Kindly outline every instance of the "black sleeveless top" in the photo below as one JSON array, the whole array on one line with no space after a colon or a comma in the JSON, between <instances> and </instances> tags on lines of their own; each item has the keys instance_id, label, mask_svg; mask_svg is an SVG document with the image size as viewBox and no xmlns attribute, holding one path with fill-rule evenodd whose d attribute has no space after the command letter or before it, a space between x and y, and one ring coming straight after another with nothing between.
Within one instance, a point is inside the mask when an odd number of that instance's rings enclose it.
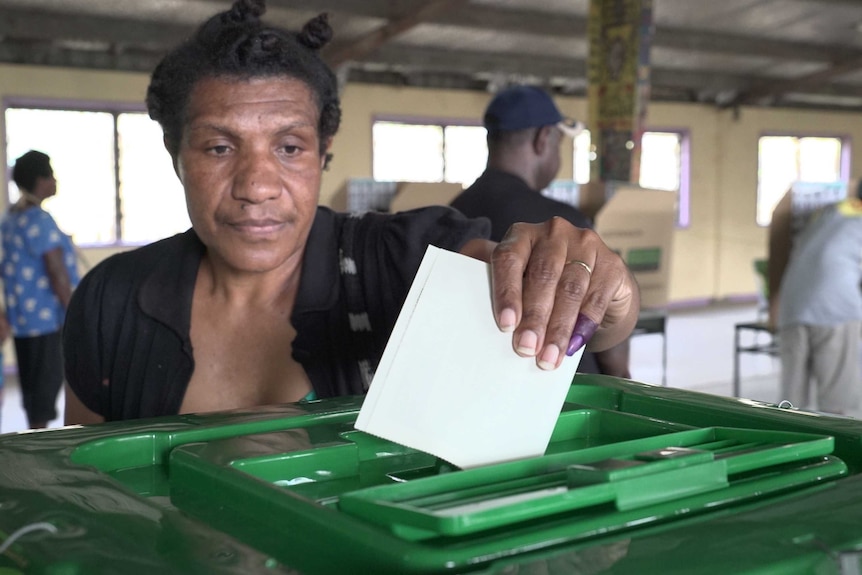
<instances>
[{"instance_id":1,"label":"black sleeveless top","mask_svg":"<svg viewBox=\"0 0 862 575\"><path fill-rule=\"evenodd\" d=\"M491 229L486 219L470 220L451 208L438 206L394 214L368 213L357 215L338 213L319 207L305 249L300 286L291 320L297 332L292 351L294 358L304 367L318 398L363 394L368 387L413 278L428 244L457 252L468 240L487 237ZM106 258L83 278L70 303L64 330L64 352L67 382L86 407L110 421L177 414L195 365L190 338L191 305L198 268L206 248L192 230L150 245Z\"/></svg>"}]
</instances>

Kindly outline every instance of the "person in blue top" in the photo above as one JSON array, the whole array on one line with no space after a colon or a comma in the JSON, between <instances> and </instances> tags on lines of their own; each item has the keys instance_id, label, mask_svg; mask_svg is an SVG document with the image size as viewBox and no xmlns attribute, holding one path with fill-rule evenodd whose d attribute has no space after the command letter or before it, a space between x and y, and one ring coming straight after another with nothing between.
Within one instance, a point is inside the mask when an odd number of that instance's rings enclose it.
<instances>
[{"instance_id":1,"label":"person in blue top","mask_svg":"<svg viewBox=\"0 0 862 575\"><path fill-rule=\"evenodd\" d=\"M78 278L75 255L71 238L60 230L51 215L41 207L42 201L56 194L56 182L48 155L32 149L17 159L12 171L13 180L19 188L21 198L12 205L0 224L3 251L2 270L7 317L14 339L22 397L30 428L43 428L57 416L55 405L63 379L61 332L67 307Z\"/></svg>"}]
</instances>

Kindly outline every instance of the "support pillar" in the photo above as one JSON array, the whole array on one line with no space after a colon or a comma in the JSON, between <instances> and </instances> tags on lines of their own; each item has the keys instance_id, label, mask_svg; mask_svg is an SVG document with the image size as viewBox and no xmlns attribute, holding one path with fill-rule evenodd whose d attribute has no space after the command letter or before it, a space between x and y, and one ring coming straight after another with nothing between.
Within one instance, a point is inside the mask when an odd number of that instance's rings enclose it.
<instances>
[{"instance_id":1,"label":"support pillar","mask_svg":"<svg viewBox=\"0 0 862 575\"><path fill-rule=\"evenodd\" d=\"M588 26L589 42L588 75L589 127L596 160L591 163L591 182L627 182L637 184L639 180L640 150L650 89L650 47L653 34L653 0L591 0Z\"/></svg>"}]
</instances>

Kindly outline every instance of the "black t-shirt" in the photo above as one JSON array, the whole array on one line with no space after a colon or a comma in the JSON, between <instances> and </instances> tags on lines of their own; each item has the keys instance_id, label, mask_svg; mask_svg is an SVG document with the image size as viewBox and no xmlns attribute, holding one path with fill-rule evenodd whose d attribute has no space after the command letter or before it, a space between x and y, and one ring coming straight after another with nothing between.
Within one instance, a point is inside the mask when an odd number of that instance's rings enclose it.
<instances>
[{"instance_id":1,"label":"black t-shirt","mask_svg":"<svg viewBox=\"0 0 862 575\"><path fill-rule=\"evenodd\" d=\"M306 247L299 290L291 319L298 334L293 343L293 356L304 368L318 397L364 394L428 244L457 252L470 239L488 237L489 227L487 220L470 220L448 207L434 207L393 214L366 213L360 216L338 213L319 207ZM192 298L199 265L206 249L192 229L185 233L106 259L85 276L70 302L63 337L67 381L84 406L110 421L178 414L194 365L190 336Z\"/></svg>"},{"instance_id":2,"label":"black t-shirt","mask_svg":"<svg viewBox=\"0 0 862 575\"><path fill-rule=\"evenodd\" d=\"M529 187L525 181L519 177L499 170L487 169L470 187L453 199L450 205L470 218L483 217L490 219L492 228L490 239L500 242L511 225L518 222L539 223L549 220L555 216L563 217L577 227L593 229L592 223L589 218L573 206L545 197Z\"/></svg>"}]
</instances>

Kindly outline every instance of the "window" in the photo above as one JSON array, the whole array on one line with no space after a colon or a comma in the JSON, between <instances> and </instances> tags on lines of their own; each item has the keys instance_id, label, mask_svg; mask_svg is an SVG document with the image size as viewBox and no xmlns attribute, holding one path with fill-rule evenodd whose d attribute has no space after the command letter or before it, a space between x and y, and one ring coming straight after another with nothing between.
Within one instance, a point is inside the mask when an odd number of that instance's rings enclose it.
<instances>
[{"instance_id":1,"label":"window","mask_svg":"<svg viewBox=\"0 0 862 575\"><path fill-rule=\"evenodd\" d=\"M574 139L573 178L577 183L582 185L590 182L590 169L591 163L597 159L597 154L591 143L591 136L589 130L584 129Z\"/></svg>"},{"instance_id":2,"label":"window","mask_svg":"<svg viewBox=\"0 0 862 575\"><path fill-rule=\"evenodd\" d=\"M686 228L689 224L689 139L686 133L678 131L650 131L643 134L641 146L641 160L639 186L646 188L675 191L679 193L677 225ZM592 146L589 130L584 130L574 139L574 178L580 185L590 181L590 163L596 160L597 155Z\"/></svg>"},{"instance_id":3,"label":"window","mask_svg":"<svg viewBox=\"0 0 862 575\"><path fill-rule=\"evenodd\" d=\"M87 245L126 243L146 243L188 229L189 223L182 187L173 171L170 158L163 146L161 128L143 112L112 110L108 107L86 110L52 109L32 107L8 107L5 112L7 166L12 166L16 158L32 148L50 155L57 180L57 195L45 201L43 205L53 216L62 230L72 236L76 244ZM7 198L11 202L17 201L19 193L10 175Z\"/></svg>"},{"instance_id":4,"label":"window","mask_svg":"<svg viewBox=\"0 0 862 575\"><path fill-rule=\"evenodd\" d=\"M669 132L647 132L643 134L640 165L639 185L646 188L676 191L680 190L682 150L682 138L679 133Z\"/></svg>"},{"instance_id":5,"label":"window","mask_svg":"<svg viewBox=\"0 0 862 575\"><path fill-rule=\"evenodd\" d=\"M437 124L424 124L383 120L374 122L372 130L373 146L373 180L384 181L446 182L459 183L467 188L484 170L487 160L486 129L481 126Z\"/></svg>"},{"instance_id":6,"label":"window","mask_svg":"<svg viewBox=\"0 0 862 575\"><path fill-rule=\"evenodd\" d=\"M847 179L849 174L849 147L842 138L830 137L804 137L781 135L768 135L760 138L758 149L758 180L756 218L759 226L768 226L771 222L772 213L776 205L795 181L821 182L833 182Z\"/></svg>"}]
</instances>

